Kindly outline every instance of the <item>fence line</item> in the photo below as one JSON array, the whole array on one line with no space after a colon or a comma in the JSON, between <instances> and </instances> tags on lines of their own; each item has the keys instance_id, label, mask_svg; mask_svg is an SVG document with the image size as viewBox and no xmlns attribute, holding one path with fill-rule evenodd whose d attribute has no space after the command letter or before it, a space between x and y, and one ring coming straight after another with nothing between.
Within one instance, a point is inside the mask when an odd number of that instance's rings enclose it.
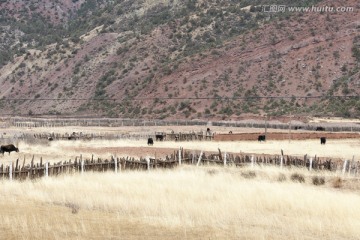
<instances>
[{"instance_id":1,"label":"fence line","mask_svg":"<svg viewBox=\"0 0 360 240\"><path fill-rule=\"evenodd\" d=\"M218 153L206 153L202 151L198 154L186 151L182 147L164 159L154 158L143 158L137 159L129 157L118 158L113 156L109 159L94 159L93 155L90 159L83 159L82 155L74 160L64 161L51 164L47 161L44 164L41 157L39 163L34 163L34 155L32 158L30 164L25 165L25 157L22 164L18 160L7 165L0 165L0 178L5 179L15 179L20 180L42 178L40 177L56 176L62 174L67 174L82 173L90 171L99 172L112 171L116 173L128 170L148 170L160 168L174 168L180 165L187 164L196 166L213 164L223 166L232 166L241 167L245 166L266 165L279 166L280 168L289 167L301 167L306 168L310 171L326 170L356 176L360 170L360 165L359 161L351 160L344 161L337 159L303 156L304 157L284 155L246 154L234 154L226 153L222 154L219 148Z\"/></svg>"},{"instance_id":2,"label":"fence line","mask_svg":"<svg viewBox=\"0 0 360 240\"><path fill-rule=\"evenodd\" d=\"M150 137L154 139L159 140L157 137L158 136L156 132L150 133L151 132L135 133L130 134L128 133L115 133L101 132L85 133L81 132L65 133L58 133L51 132L47 133L36 133L34 134L24 133L12 135L13 136L0 135L0 139L25 140L43 139L44 140L91 140L95 139L114 140L119 140L123 139L130 140L142 140L146 139ZM188 132L168 133L162 132L160 141L166 140L175 141L212 140L214 139L214 134L209 134L204 131L196 132Z\"/></svg>"},{"instance_id":3,"label":"fence line","mask_svg":"<svg viewBox=\"0 0 360 240\"><path fill-rule=\"evenodd\" d=\"M267 121L254 120L232 121L216 121L194 120L155 120L133 119L103 118L46 118L34 118L12 117L7 120L9 125L20 127L56 127L79 126L88 126L111 127L134 126L210 126L236 127L251 128L261 128L284 129L301 129L314 131L317 127L322 126L326 128L326 131L333 132L360 132L360 125L356 123L309 123L307 124L298 122L284 123L277 123Z\"/></svg>"}]
</instances>

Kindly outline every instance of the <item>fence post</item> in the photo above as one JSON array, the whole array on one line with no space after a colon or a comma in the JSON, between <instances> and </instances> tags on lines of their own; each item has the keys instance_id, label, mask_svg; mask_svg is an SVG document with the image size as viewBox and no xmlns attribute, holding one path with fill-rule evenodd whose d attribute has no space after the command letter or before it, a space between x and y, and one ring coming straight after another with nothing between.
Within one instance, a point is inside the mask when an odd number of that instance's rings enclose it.
<instances>
[{"instance_id":1,"label":"fence post","mask_svg":"<svg viewBox=\"0 0 360 240\"><path fill-rule=\"evenodd\" d=\"M351 168L355 168L355 157L354 154L351 163L350 161L349 170L349 177L351 173ZM355 174L355 169L354 170L354 176Z\"/></svg>"},{"instance_id":2,"label":"fence post","mask_svg":"<svg viewBox=\"0 0 360 240\"><path fill-rule=\"evenodd\" d=\"M280 169L284 168L283 167L283 155L281 155L280 158Z\"/></svg>"},{"instance_id":3,"label":"fence post","mask_svg":"<svg viewBox=\"0 0 360 240\"><path fill-rule=\"evenodd\" d=\"M202 150L198 159L198 161L196 165L196 166L200 166L198 165L200 164L203 152Z\"/></svg>"},{"instance_id":4,"label":"fence post","mask_svg":"<svg viewBox=\"0 0 360 240\"><path fill-rule=\"evenodd\" d=\"M349 166L348 175L350 178L351 173L352 161L349 160Z\"/></svg>"},{"instance_id":5,"label":"fence post","mask_svg":"<svg viewBox=\"0 0 360 240\"><path fill-rule=\"evenodd\" d=\"M48 177L48 168L49 162L46 162L45 165L45 177Z\"/></svg>"},{"instance_id":6,"label":"fence post","mask_svg":"<svg viewBox=\"0 0 360 240\"><path fill-rule=\"evenodd\" d=\"M226 167L227 163L227 158L226 160L227 155L225 151L224 156L224 167Z\"/></svg>"},{"instance_id":7,"label":"fence post","mask_svg":"<svg viewBox=\"0 0 360 240\"><path fill-rule=\"evenodd\" d=\"M181 154L182 150L181 152L182 148L180 146L178 156L179 164L180 167L182 163Z\"/></svg>"},{"instance_id":8,"label":"fence post","mask_svg":"<svg viewBox=\"0 0 360 240\"><path fill-rule=\"evenodd\" d=\"M147 166L147 170L150 171L150 158L148 157L146 157Z\"/></svg>"},{"instance_id":9,"label":"fence post","mask_svg":"<svg viewBox=\"0 0 360 240\"><path fill-rule=\"evenodd\" d=\"M13 178L12 173L13 172L12 169L13 171L12 166L13 163L11 162L9 166L9 178L11 182Z\"/></svg>"},{"instance_id":10,"label":"fence post","mask_svg":"<svg viewBox=\"0 0 360 240\"><path fill-rule=\"evenodd\" d=\"M252 155L251 158L251 167L254 168L254 155Z\"/></svg>"},{"instance_id":11,"label":"fence post","mask_svg":"<svg viewBox=\"0 0 360 240\"><path fill-rule=\"evenodd\" d=\"M82 175L84 171L84 162L82 158L82 155L80 155L81 165L81 171Z\"/></svg>"},{"instance_id":12,"label":"fence post","mask_svg":"<svg viewBox=\"0 0 360 240\"><path fill-rule=\"evenodd\" d=\"M115 173L118 173L117 160L117 158L113 157L115 166Z\"/></svg>"},{"instance_id":13,"label":"fence post","mask_svg":"<svg viewBox=\"0 0 360 240\"><path fill-rule=\"evenodd\" d=\"M343 175L345 175L347 162L349 160L345 160L343 166L343 170L342 171Z\"/></svg>"},{"instance_id":14,"label":"fence post","mask_svg":"<svg viewBox=\"0 0 360 240\"><path fill-rule=\"evenodd\" d=\"M313 159L311 157L309 161L310 162L309 165L310 163L309 167L309 171L312 171L312 167Z\"/></svg>"}]
</instances>

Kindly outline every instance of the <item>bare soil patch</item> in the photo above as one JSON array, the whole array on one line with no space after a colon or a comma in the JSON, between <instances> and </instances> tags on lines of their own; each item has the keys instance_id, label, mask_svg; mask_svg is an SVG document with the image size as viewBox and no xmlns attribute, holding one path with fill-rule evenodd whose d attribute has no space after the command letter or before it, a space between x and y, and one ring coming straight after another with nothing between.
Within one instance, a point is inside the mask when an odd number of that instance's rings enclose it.
<instances>
[{"instance_id":1,"label":"bare soil patch","mask_svg":"<svg viewBox=\"0 0 360 240\"><path fill-rule=\"evenodd\" d=\"M285 140L290 139L297 140L318 139L321 137L325 137L329 139L341 139L360 138L360 133L340 133L318 132L301 132L303 133L295 132L290 133L282 132L271 132L267 134L267 139L276 140ZM217 141L224 141L257 140L259 134L264 134L262 131L257 133L248 133L226 134L219 134L215 135L214 140Z\"/></svg>"}]
</instances>

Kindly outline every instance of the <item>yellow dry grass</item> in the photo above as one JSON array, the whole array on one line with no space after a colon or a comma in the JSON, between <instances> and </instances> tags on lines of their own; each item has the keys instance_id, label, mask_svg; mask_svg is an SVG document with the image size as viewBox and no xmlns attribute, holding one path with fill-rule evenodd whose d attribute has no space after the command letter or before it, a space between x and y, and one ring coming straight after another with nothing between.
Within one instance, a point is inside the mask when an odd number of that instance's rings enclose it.
<instances>
[{"instance_id":1,"label":"yellow dry grass","mask_svg":"<svg viewBox=\"0 0 360 240\"><path fill-rule=\"evenodd\" d=\"M184 167L173 170L162 170L147 172L91 173L21 182L1 181L0 204L2 211L0 215L1 239L281 239L358 239L360 232L360 209L359 183L354 179L342 179L349 187L333 188L332 181L337 177L329 173L321 175L325 180L325 184L320 186L311 185L311 177L320 173L297 170L281 170L277 168L259 168L253 169L221 168L211 167ZM305 177L305 183L293 183L289 177L295 172ZM278 181L281 175L285 181Z\"/></svg>"},{"instance_id":2,"label":"yellow dry grass","mask_svg":"<svg viewBox=\"0 0 360 240\"><path fill-rule=\"evenodd\" d=\"M179 142L169 141L159 142L155 142L153 147L148 146L146 140L102 140L80 141L70 141L66 140L49 142L45 141L41 144L34 144L21 141L15 144L19 147L20 151L19 153L12 152L10 155L6 154L4 156L0 155L0 158L3 162L14 161L19 158L21 162L25 158L28 164L34 154L36 162L42 157L44 161L64 161L73 160L81 155L85 158L91 158L92 154L95 157L108 158L112 155L123 157L129 156L133 157L148 156L165 158L160 154L160 149L178 149L181 147L188 151L200 153L200 151L217 151L219 147L223 152L235 153L278 154L283 150L285 154L302 156L306 154L310 156L340 158L345 160L354 158L358 160L360 156L360 139L346 139L342 140L328 140L326 145L320 145L319 140L313 140L273 141L271 140L261 144L256 141L233 141L229 142L201 141ZM132 153L129 152L128 148L139 148L139 150Z\"/></svg>"},{"instance_id":3,"label":"yellow dry grass","mask_svg":"<svg viewBox=\"0 0 360 240\"><path fill-rule=\"evenodd\" d=\"M360 211L357 207L360 202L360 185L358 179L353 179L326 172L317 173L299 169L285 170L270 167L253 169L245 168L190 167L185 166L174 170L161 170L148 172L88 173L81 175L63 176L33 181L16 182L2 181L0 191L0 207L3 211L0 215L0 239L281 239L358 239L360 232ZM25 158L29 162L34 154L36 163L42 156L44 161L62 161L72 159L82 154L83 158L90 158L93 153L95 157L108 158L112 155L123 156L129 155L128 149L142 149L133 156L159 156L159 149L176 149L180 147L192 151L215 151L219 148L224 152L237 152L280 154L281 148L288 155L302 155L338 157L345 159L358 158L360 154L360 139L348 139L346 140L329 140L325 146L321 146L317 140L297 141L270 141L259 143L254 141L210 142L155 142L153 147L146 146L146 141L125 140L57 141L36 144L18 141L20 152L0 157L2 163ZM153 131L142 127L131 129L127 128L121 129L98 128L99 131L115 132L122 131L136 132ZM296 183L291 181L291 175L295 172L305 177L305 183ZM316 186L312 184L312 178L315 174L326 180L324 185ZM80 131L63 128L63 132ZM83 128L83 132L95 130ZM215 130L227 132L227 128ZM170 127L164 127L165 131Z\"/></svg>"}]
</instances>

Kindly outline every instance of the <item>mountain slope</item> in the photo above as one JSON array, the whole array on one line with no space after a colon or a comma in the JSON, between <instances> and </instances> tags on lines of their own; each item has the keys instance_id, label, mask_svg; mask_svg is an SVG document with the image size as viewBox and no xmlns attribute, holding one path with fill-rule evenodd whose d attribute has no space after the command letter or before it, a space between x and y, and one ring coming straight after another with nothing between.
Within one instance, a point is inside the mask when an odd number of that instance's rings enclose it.
<instances>
[{"instance_id":1,"label":"mountain slope","mask_svg":"<svg viewBox=\"0 0 360 240\"><path fill-rule=\"evenodd\" d=\"M4 114L84 114L129 117L164 118L236 118L256 114L282 115L287 114L356 117L360 116L360 97L338 98L333 96L359 96L360 28L360 7L356 0L340 1L309 1L305 4L323 6L354 6L353 11L344 13L289 13L250 12L246 7L250 3L266 5L266 1L154 1L118 1L114 2L86 1L75 3L70 7L73 11L72 20L69 16L61 22L49 19L57 33L63 34L46 44L30 44L35 40L22 40L22 47L10 61L0 69L0 97L4 98L0 103ZM14 31L14 41L30 34L17 29L17 36ZM294 1L296 7L304 1ZM279 5L287 1L274 1ZM97 11L95 6L101 6Z\"/></svg>"}]
</instances>

